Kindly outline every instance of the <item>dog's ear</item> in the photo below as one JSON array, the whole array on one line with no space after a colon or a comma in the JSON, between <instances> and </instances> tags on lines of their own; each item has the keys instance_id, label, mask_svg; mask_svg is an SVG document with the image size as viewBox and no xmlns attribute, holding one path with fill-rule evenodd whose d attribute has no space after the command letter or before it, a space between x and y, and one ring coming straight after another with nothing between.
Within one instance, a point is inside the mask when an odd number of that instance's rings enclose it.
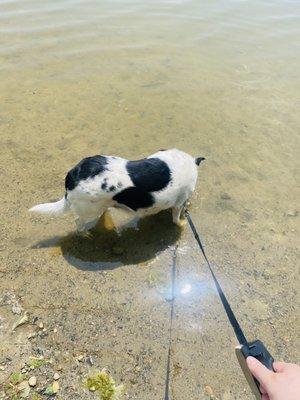
<instances>
[{"instance_id":1,"label":"dog's ear","mask_svg":"<svg viewBox=\"0 0 300 400\"><path fill-rule=\"evenodd\" d=\"M205 157L197 157L195 160L196 165L199 166L202 160L203 162L205 159Z\"/></svg>"}]
</instances>

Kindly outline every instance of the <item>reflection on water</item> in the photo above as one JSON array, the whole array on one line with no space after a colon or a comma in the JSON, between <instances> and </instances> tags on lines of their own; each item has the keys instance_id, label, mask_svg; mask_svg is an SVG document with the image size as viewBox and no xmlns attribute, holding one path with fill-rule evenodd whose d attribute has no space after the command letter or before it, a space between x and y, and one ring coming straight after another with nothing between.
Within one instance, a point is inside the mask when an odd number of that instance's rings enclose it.
<instances>
[{"instance_id":1,"label":"reflection on water","mask_svg":"<svg viewBox=\"0 0 300 400\"><path fill-rule=\"evenodd\" d=\"M43 0L0 0L0 169L2 188L1 204L0 291L7 294L35 319L43 320L47 332L28 338L35 325L19 327L18 341L23 350L16 354L16 338L10 329L16 318L9 303L0 300L0 335L5 334L0 347L0 363L8 357L12 358L0 378L20 369L27 357L41 352L63 367L62 399L91 398L78 380L90 369L90 362L77 362L77 356L91 357L96 368L108 367L118 382L124 381L130 399L159 400L163 395L170 310L171 269L174 245L179 244L176 271L176 293L172 356L172 399L206 399L204 387L209 384L217 400L252 399L236 363L233 349L236 344L205 265L187 226L181 233L172 223L170 215L165 213L140 221L138 230L129 225L121 231L99 229L91 238L83 238L71 233L73 218L50 219L28 216L27 209L32 205L62 196L64 175L73 165L87 155L108 154L136 160L163 148L177 147L195 156L204 155L207 160L201 169L197 190L193 199L191 213L206 245L206 251L248 337L262 339L275 357L297 361L297 336L295 300L298 292L297 249L299 242L299 38L299 2L291 0L242 1L154 0ZM37 375L41 386L50 384Z\"/></svg>"},{"instance_id":2,"label":"reflection on water","mask_svg":"<svg viewBox=\"0 0 300 400\"><path fill-rule=\"evenodd\" d=\"M192 286L190 283L186 283L186 285L185 283L181 289L180 288L180 293L184 295L189 293L191 292Z\"/></svg>"}]
</instances>

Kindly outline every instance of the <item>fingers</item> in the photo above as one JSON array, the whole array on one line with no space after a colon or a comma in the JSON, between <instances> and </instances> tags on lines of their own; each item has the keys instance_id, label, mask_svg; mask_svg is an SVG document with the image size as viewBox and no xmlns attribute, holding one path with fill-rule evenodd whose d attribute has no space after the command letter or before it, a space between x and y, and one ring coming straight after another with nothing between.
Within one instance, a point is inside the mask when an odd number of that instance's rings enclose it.
<instances>
[{"instance_id":1,"label":"fingers","mask_svg":"<svg viewBox=\"0 0 300 400\"><path fill-rule=\"evenodd\" d=\"M284 362L274 362L273 365L274 370L277 372L283 372L286 368L287 364Z\"/></svg>"},{"instance_id":2,"label":"fingers","mask_svg":"<svg viewBox=\"0 0 300 400\"><path fill-rule=\"evenodd\" d=\"M261 394L267 394L267 390L261 385L260 386L260 390Z\"/></svg>"},{"instance_id":3,"label":"fingers","mask_svg":"<svg viewBox=\"0 0 300 400\"><path fill-rule=\"evenodd\" d=\"M261 363L256 359L253 357L249 356L246 360L248 367L253 375L260 383L264 388L268 386L268 382L269 382L273 374L273 372L268 369Z\"/></svg>"}]
</instances>

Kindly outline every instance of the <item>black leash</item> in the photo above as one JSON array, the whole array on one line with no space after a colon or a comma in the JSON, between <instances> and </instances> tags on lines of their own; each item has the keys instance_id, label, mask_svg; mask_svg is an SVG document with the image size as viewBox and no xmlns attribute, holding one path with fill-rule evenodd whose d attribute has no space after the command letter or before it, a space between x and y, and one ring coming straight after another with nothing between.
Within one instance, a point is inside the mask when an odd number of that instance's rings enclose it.
<instances>
[{"instance_id":1,"label":"black leash","mask_svg":"<svg viewBox=\"0 0 300 400\"><path fill-rule=\"evenodd\" d=\"M235 350L239 363L251 389L257 400L261 400L260 384L252 375L247 365L246 360L248 356L253 356L266 366L269 370L273 371L273 365L274 359L260 340L255 340L251 342L248 342L237 320L225 295L213 271L210 263L207 257L199 235L187 209L185 209L185 214L192 231L197 242L209 268L217 290L225 311L232 326L239 343ZM177 247L176 245L173 255L171 301L170 299L171 306L170 317L169 340L165 386L164 400L170 400L170 381L171 359L172 334L174 314L175 288L176 270Z\"/></svg>"},{"instance_id":2,"label":"black leash","mask_svg":"<svg viewBox=\"0 0 300 400\"><path fill-rule=\"evenodd\" d=\"M176 245L174 249L172 263L172 276L171 297L170 301L171 305L170 318L169 337L168 352L167 363L166 374L165 385L165 389L164 400L169 400L170 398L169 392L170 390L170 380L171 360L171 356L172 336L173 324L174 316L174 312L175 290L176 269L177 251L178 246Z\"/></svg>"},{"instance_id":3,"label":"black leash","mask_svg":"<svg viewBox=\"0 0 300 400\"><path fill-rule=\"evenodd\" d=\"M218 281L213 271L209 261L206 255L205 251L198 233L192 220L188 210L186 208L185 213L186 217L197 242L206 261L212 276L219 295L224 308L230 322L233 328L238 341L242 345L247 345L248 342L236 318Z\"/></svg>"},{"instance_id":4,"label":"black leash","mask_svg":"<svg viewBox=\"0 0 300 400\"><path fill-rule=\"evenodd\" d=\"M261 400L262 396L259 383L251 373L247 365L246 360L248 356L253 356L267 367L269 370L274 371L273 366L274 360L273 358L263 343L259 340L248 342L236 318L218 281L214 273L207 257L205 251L198 233L187 209L185 209L185 214L192 231L209 268L218 293L228 318L233 328L239 344L235 350L240 366L251 389L257 400Z\"/></svg>"},{"instance_id":5,"label":"black leash","mask_svg":"<svg viewBox=\"0 0 300 400\"><path fill-rule=\"evenodd\" d=\"M248 343L246 338L235 316L217 279L213 271L209 261L206 255L205 251L198 233L187 209L186 208L185 214L197 242L206 261L213 278L214 282L223 305L226 313L233 328L235 332L236 336L238 340L241 345L247 345ZM176 270L177 246L176 246L173 253L172 274L171 301L170 299L171 306L170 317L169 340L169 344L168 351L166 372L165 387L165 391L164 400L170 400L170 383L171 361L171 354L172 336L174 313L175 288Z\"/></svg>"}]
</instances>

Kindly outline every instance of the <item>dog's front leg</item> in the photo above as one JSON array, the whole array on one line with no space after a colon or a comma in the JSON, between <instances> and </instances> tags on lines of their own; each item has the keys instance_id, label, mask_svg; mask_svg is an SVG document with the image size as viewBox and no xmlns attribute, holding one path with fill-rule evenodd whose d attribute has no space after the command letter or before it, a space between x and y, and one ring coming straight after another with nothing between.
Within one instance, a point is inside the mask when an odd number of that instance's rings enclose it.
<instances>
[{"instance_id":1,"label":"dog's front leg","mask_svg":"<svg viewBox=\"0 0 300 400\"><path fill-rule=\"evenodd\" d=\"M75 219L75 221L76 225L78 234L79 234L84 237L87 238L91 239L93 236L91 232L90 231L96 224L98 220L98 218L94 220L90 221L88 221L84 220L79 217Z\"/></svg>"},{"instance_id":2,"label":"dog's front leg","mask_svg":"<svg viewBox=\"0 0 300 400\"><path fill-rule=\"evenodd\" d=\"M75 220L75 223L77 228L77 232L80 233L84 232L86 230L85 227L86 226L84 220L80 219L82 218L77 217Z\"/></svg>"}]
</instances>

